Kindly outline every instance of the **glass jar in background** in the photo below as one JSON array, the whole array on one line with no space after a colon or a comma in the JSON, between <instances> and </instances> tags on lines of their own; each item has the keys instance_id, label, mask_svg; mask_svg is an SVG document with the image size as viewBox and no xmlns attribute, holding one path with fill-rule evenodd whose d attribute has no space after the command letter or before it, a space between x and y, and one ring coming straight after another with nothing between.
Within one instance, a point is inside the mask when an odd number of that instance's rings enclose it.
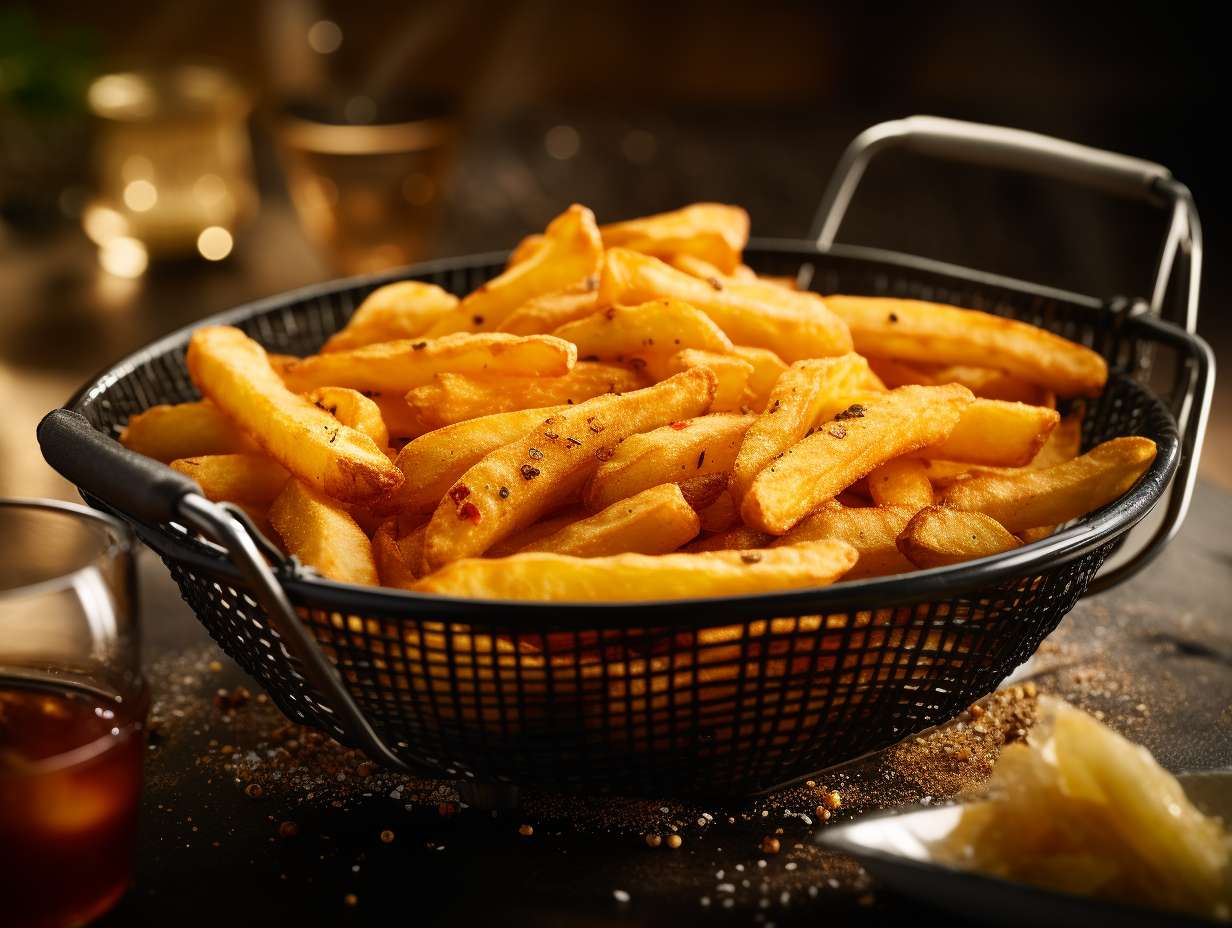
<instances>
[{"instance_id":1,"label":"glass jar in background","mask_svg":"<svg viewBox=\"0 0 1232 928\"><path fill-rule=\"evenodd\" d=\"M93 154L98 194L83 211L84 230L99 247L102 267L121 276L139 276L150 259L197 254L209 260L221 260L231 252L237 228L255 213L258 203L247 124L252 101L228 74L211 66L183 66L164 71L114 73L97 78L88 89L88 103L99 124Z\"/></svg>"},{"instance_id":2,"label":"glass jar in background","mask_svg":"<svg viewBox=\"0 0 1232 928\"><path fill-rule=\"evenodd\" d=\"M444 187L453 158L456 129L446 105L433 102L392 107L382 114L371 100L361 97L349 100L336 120L329 107L301 104L289 106L279 122L277 133L290 194L306 235L339 272L346 274L366 273L402 265L425 256L440 213Z\"/></svg>"},{"instance_id":3,"label":"glass jar in background","mask_svg":"<svg viewBox=\"0 0 1232 928\"><path fill-rule=\"evenodd\" d=\"M7 545L0 569L0 911L8 928L57 928L84 924L112 907L132 881L148 697L140 667L131 533L122 523L78 505L48 501L0 500L0 535Z\"/></svg>"}]
</instances>

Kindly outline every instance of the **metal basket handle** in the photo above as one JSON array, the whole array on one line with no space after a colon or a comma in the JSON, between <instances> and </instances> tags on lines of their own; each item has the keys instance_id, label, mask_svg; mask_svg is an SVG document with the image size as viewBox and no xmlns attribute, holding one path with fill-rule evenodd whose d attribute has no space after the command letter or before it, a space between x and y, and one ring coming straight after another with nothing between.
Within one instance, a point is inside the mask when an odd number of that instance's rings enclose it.
<instances>
[{"instance_id":1,"label":"metal basket handle","mask_svg":"<svg viewBox=\"0 0 1232 928\"><path fill-rule=\"evenodd\" d=\"M1177 415L1181 457L1162 522L1151 537L1127 561L1092 581L1085 595L1093 595L1121 583L1146 566L1180 530L1192 496L1213 390L1215 361L1208 345L1196 336L1202 256L1201 224L1190 192L1162 165L1025 131L930 116L915 116L871 126L854 139L841 157L819 207L813 230L819 249L829 250L870 160L878 153L889 148L905 148L922 154L1056 178L1123 197L1163 205L1171 210L1170 226L1163 246L1149 306L1152 314L1184 329L1189 352L1178 375L1187 378L1182 406ZM1174 279L1182 297L1165 316L1165 302Z\"/></svg>"},{"instance_id":2,"label":"metal basket handle","mask_svg":"<svg viewBox=\"0 0 1232 928\"><path fill-rule=\"evenodd\" d=\"M306 625L299 620L294 608L254 538L260 535L237 519L227 507L207 500L196 482L162 464L130 450L94 429L82 415L65 409L56 409L46 415L36 430L44 458L57 471L87 493L141 520L155 523L180 522L192 528L224 548L250 584L254 596L290 653L299 660L305 679L315 688L348 736L372 758L407 773L411 768L387 745L365 717L336 668L324 654Z\"/></svg>"},{"instance_id":3,"label":"metal basket handle","mask_svg":"<svg viewBox=\"0 0 1232 928\"><path fill-rule=\"evenodd\" d=\"M931 156L1052 177L1122 197L1165 206L1172 212L1162 251L1149 304L1151 311L1185 328L1191 334L1196 332L1202 257L1202 239L1199 218L1188 188L1174 179L1165 167L1151 162L1021 130L929 116L915 116L871 126L852 141L840 159L817 212L812 235L823 251L831 247L869 162L877 154L890 148L903 148ZM1174 279L1183 297L1164 315L1168 292Z\"/></svg>"}]
</instances>

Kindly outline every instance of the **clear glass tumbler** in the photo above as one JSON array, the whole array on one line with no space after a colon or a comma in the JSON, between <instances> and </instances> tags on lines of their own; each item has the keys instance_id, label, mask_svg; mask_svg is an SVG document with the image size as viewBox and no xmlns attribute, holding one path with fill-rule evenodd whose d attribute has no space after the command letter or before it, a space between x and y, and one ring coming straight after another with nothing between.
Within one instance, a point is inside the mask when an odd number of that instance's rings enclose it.
<instances>
[{"instance_id":1,"label":"clear glass tumbler","mask_svg":"<svg viewBox=\"0 0 1232 928\"><path fill-rule=\"evenodd\" d=\"M0 533L5 549L0 562L0 922L11 928L80 926L112 907L131 883L143 760L147 694L140 670L132 537L124 524L82 506L50 501L0 500Z\"/></svg>"}]
</instances>

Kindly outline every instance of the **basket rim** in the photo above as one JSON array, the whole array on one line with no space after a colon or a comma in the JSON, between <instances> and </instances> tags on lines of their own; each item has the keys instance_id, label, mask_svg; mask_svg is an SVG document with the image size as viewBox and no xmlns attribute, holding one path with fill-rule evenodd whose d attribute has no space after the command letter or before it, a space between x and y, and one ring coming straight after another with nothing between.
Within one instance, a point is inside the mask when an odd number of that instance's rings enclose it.
<instances>
[{"instance_id":1,"label":"basket rim","mask_svg":"<svg viewBox=\"0 0 1232 928\"><path fill-rule=\"evenodd\" d=\"M1180 462L1180 443L1174 416L1151 390L1131 381L1165 415L1170 427L1157 437L1157 457L1139 481L1123 496L1056 534L1011 551L956 565L818 587L733 596L664 600L603 602L539 601L463 598L341 583L314 576L292 563L279 568L280 579L294 602L312 608L403 618L463 619L476 624L511 625L533 619L536 626L645 627L648 623L703 624L771 615L794 615L883 608L958 596L1019 578L1035 576L1075 560L1126 532L1143 519L1162 497ZM399 280L504 263L509 251L437 259L374 274L326 281L256 300L204 318L168 333L100 371L72 395L64 406L75 411L150 359L184 347L192 331L206 324L232 324L298 303ZM1106 304L1094 297L907 254L869 247L838 245L823 251L814 242L790 239L753 239L749 244L750 258L759 252L841 260L945 276L961 282L1065 302L1092 312ZM161 555L243 582L241 573L218 545L189 538L178 539L163 528L146 525L84 493L89 504L135 522L139 536ZM1166 322L1145 315L1125 319L1126 326L1144 328L1144 335L1194 352L1201 349L1202 340Z\"/></svg>"}]
</instances>

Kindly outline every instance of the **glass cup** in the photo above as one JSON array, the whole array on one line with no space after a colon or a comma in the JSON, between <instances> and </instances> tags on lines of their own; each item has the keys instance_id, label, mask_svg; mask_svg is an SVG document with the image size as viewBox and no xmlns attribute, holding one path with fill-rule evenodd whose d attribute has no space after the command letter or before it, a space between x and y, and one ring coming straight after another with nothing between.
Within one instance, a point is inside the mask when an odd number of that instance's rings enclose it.
<instances>
[{"instance_id":1,"label":"glass cup","mask_svg":"<svg viewBox=\"0 0 1232 928\"><path fill-rule=\"evenodd\" d=\"M123 523L82 506L52 501L0 500L0 536L6 544L0 563L0 921L10 928L80 926L110 909L131 883L142 770L147 696L140 670L132 536Z\"/></svg>"},{"instance_id":2,"label":"glass cup","mask_svg":"<svg viewBox=\"0 0 1232 928\"><path fill-rule=\"evenodd\" d=\"M456 130L447 105L436 101L408 104L379 113L374 105L370 120L358 123L332 118L333 111L325 106L291 105L280 121L277 131L290 193L305 234L340 273L348 274L368 273L406 264L425 256L441 210L444 186L453 158Z\"/></svg>"}]
</instances>

